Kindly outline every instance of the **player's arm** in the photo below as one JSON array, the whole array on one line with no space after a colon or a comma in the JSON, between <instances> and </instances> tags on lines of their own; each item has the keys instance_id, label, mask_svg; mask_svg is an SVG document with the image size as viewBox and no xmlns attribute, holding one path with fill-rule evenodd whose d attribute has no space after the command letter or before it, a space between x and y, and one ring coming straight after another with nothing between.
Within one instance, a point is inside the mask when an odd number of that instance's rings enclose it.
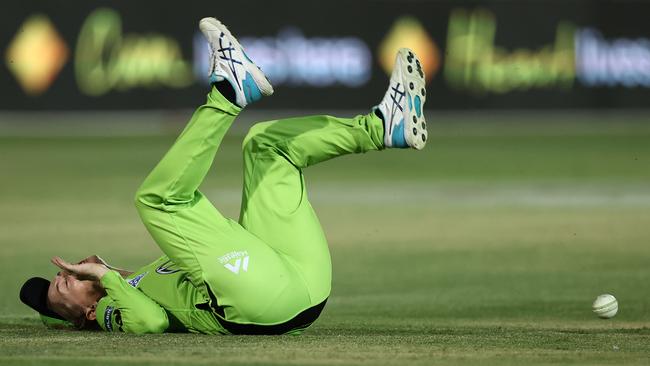
<instances>
[{"instance_id":1,"label":"player's arm","mask_svg":"<svg viewBox=\"0 0 650 366\"><path fill-rule=\"evenodd\" d=\"M162 333L170 326L167 314L163 308L143 293L127 283L118 272L110 270L103 264L90 262L73 264L69 263L58 257L54 257L51 262L78 278L98 281L107 293L98 303L95 312L98 323L104 330L111 331L117 330L129 333Z\"/></svg>"},{"instance_id":2,"label":"player's arm","mask_svg":"<svg viewBox=\"0 0 650 366\"><path fill-rule=\"evenodd\" d=\"M143 293L127 283L116 271L108 271L102 277L100 282L108 294L99 301L96 310L97 321L102 329L109 331L118 331L141 334L148 333L163 333L169 326L169 322L167 314L162 307Z\"/></svg>"}]
</instances>

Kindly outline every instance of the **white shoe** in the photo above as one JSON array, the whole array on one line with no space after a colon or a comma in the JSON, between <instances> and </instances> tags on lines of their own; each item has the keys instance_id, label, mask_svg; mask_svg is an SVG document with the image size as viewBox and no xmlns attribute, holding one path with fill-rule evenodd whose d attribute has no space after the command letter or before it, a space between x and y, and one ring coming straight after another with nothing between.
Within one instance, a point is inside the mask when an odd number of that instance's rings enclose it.
<instances>
[{"instance_id":1,"label":"white shoe","mask_svg":"<svg viewBox=\"0 0 650 366\"><path fill-rule=\"evenodd\" d=\"M426 99L426 94L424 74L419 61L412 50L403 48L398 51L388 90L383 99L377 107L383 116L384 124L384 143L386 147L392 147L405 148L410 147L420 150L426 145L427 136L426 123L423 111L423 107Z\"/></svg>"},{"instance_id":2,"label":"white shoe","mask_svg":"<svg viewBox=\"0 0 650 366\"><path fill-rule=\"evenodd\" d=\"M223 24L214 18L204 18L199 22L199 27L209 43L212 53L209 77L211 83L227 80L232 85L236 95L236 104L242 108L249 104L262 98L273 94L273 87L259 67L250 60L237 40Z\"/></svg>"}]
</instances>

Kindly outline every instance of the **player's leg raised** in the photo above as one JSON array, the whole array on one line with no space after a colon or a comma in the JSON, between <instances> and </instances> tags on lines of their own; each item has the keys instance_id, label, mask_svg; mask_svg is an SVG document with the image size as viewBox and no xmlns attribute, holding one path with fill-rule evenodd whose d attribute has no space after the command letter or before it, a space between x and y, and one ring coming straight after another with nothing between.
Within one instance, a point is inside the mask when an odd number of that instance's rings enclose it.
<instances>
[{"instance_id":1,"label":"player's leg raised","mask_svg":"<svg viewBox=\"0 0 650 366\"><path fill-rule=\"evenodd\" d=\"M210 80L215 86L208 97L208 103L198 109L187 127L162 160L145 181L136 196L136 205L145 225L159 246L181 270L188 274L190 281L205 294L224 328L234 333L284 333L304 324L285 323L310 306L304 285L295 272L275 250L234 221L223 217L198 189L210 166L223 136L242 107L272 92L270 85L259 69L245 55L235 38L216 19L208 18L201 21L201 29L209 40L213 53ZM230 95L229 101L219 90Z\"/></svg>"},{"instance_id":2,"label":"player's leg raised","mask_svg":"<svg viewBox=\"0 0 650 366\"><path fill-rule=\"evenodd\" d=\"M240 222L245 227L287 257L290 263L298 268L307 284L314 305L329 296L331 276L330 256L326 240L317 217L307 198L303 169L314 164L349 153L360 153L392 147L422 149L426 143L426 125L422 111L426 96L423 72L415 54L407 49L402 49L397 53L395 66L388 89L380 103L369 114L348 118L340 118L329 116L312 116L257 123L250 131L243 143L244 163L244 186Z\"/></svg>"}]
</instances>

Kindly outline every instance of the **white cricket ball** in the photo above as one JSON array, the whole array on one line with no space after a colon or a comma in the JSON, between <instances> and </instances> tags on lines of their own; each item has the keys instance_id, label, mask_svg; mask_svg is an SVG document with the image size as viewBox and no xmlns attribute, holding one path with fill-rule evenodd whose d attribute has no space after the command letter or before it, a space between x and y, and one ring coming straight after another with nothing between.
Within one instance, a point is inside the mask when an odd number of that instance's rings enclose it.
<instances>
[{"instance_id":1,"label":"white cricket ball","mask_svg":"<svg viewBox=\"0 0 650 366\"><path fill-rule=\"evenodd\" d=\"M592 309L595 314L599 317L604 319L608 319L613 317L617 314L618 308L618 301L613 295L609 294L603 294L598 296L595 300L592 305Z\"/></svg>"}]
</instances>

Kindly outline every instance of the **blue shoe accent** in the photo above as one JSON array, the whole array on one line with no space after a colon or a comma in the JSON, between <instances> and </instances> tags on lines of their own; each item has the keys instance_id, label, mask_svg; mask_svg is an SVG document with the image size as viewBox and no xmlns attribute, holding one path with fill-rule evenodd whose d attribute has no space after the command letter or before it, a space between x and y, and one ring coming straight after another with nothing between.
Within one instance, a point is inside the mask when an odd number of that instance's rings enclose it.
<instances>
[{"instance_id":1,"label":"blue shoe accent","mask_svg":"<svg viewBox=\"0 0 650 366\"><path fill-rule=\"evenodd\" d=\"M223 77L213 73L209 78L209 82L210 84L214 84L218 82L223 80L224 79Z\"/></svg>"},{"instance_id":2,"label":"blue shoe accent","mask_svg":"<svg viewBox=\"0 0 650 366\"><path fill-rule=\"evenodd\" d=\"M253 76L247 71L246 76L242 82L242 86L247 103L249 104L262 98L262 94L260 90L254 80Z\"/></svg>"},{"instance_id":3,"label":"blue shoe accent","mask_svg":"<svg viewBox=\"0 0 650 366\"><path fill-rule=\"evenodd\" d=\"M421 109L421 100L419 96L419 95L415 97L415 108L417 116L417 117L421 117L422 112Z\"/></svg>"},{"instance_id":4,"label":"blue shoe accent","mask_svg":"<svg viewBox=\"0 0 650 366\"><path fill-rule=\"evenodd\" d=\"M408 147L406 140L404 136L404 119L401 119L399 123L395 125L393 129L391 138L392 146L393 147L405 148Z\"/></svg>"},{"instance_id":5,"label":"blue shoe accent","mask_svg":"<svg viewBox=\"0 0 650 366\"><path fill-rule=\"evenodd\" d=\"M413 109L412 104L412 102L410 94L407 94L407 97L409 110L412 110Z\"/></svg>"}]
</instances>

